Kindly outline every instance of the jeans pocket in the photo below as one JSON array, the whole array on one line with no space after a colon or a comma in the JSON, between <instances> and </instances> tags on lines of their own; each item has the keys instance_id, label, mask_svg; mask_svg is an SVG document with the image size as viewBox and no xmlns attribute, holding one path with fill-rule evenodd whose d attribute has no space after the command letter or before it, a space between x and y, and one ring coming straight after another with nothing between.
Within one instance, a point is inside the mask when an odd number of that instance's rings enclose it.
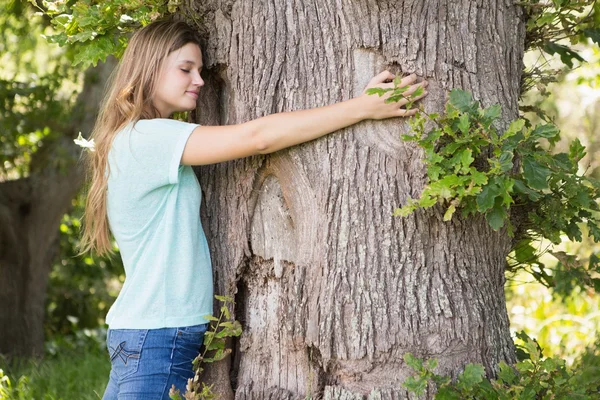
<instances>
[{"instance_id":1,"label":"jeans pocket","mask_svg":"<svg viewBox=\"0 0 600 400\"><path fill-rule=\"evenodd\" d=\"M120 380L127 378L136 373L138 369L143 346L148 330L126 329L117 329L113 330L109 329L107 339L107 345L110 357L112 369Z\"/></svg>"},{"instance_id":2,"label":"jeans pocket","mask_svg":"<svg viewBox=\"0 0 600 400\"><path fill-rule=\"evenodd\" d=\"M188 379L194 376L193 366L192 364L194 359L199 355L204 338L204 335L208 328L208 324L199 325L177 328L177 336L175 342L175 348L173 354L173 364L172 371Z\"/></svg>"}]
</instances>

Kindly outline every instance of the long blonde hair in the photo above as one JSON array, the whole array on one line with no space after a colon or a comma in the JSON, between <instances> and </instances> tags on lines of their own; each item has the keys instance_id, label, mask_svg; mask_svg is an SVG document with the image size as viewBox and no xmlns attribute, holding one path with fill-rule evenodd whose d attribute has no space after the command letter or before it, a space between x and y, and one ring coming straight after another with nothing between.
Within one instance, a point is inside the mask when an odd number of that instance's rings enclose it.
<instances>
[{"instance_id":1,"label":"long blonde hair","mask_svg":"<svg viewBox=\"0 0 600 400\"><path fill-rule=\"evenodd\" d=\"M113 72L91 136L95 142L95 151L89 154L87 166L90 182L86 203L83 231L80 247L82 253L94 250L100 255L112 252L107 212L107 188L109 168L108 163L108 154L117 132L129 123L144 119L159 118L160 114L153 104L152 99L163 62L169 54L189 43L194 43L200 46L200 41L195 32L186 23L167 20L152 23L141 29L132 36L120 62Z\"/></svg>"}]
</instances>

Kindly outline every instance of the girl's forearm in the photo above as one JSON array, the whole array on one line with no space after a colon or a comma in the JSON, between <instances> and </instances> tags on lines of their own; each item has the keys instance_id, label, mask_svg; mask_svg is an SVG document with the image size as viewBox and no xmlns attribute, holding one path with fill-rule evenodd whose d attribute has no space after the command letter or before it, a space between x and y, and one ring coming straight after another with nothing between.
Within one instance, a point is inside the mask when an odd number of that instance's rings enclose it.
<instances>
[{"instance_id":1,"label":"girl's forearm","mask_svg":"<svg viewBox=\"0 0 600 400\"><path fill-rule=\"evenodd\" d=\"M324 107L298 111L274 114L251 121L247 123L254 133L261 153L265 154L270 153L298 144L310 141L359 122L368 118L363 109L360 98L356 98Z\"/></svg>"}]
</instances>

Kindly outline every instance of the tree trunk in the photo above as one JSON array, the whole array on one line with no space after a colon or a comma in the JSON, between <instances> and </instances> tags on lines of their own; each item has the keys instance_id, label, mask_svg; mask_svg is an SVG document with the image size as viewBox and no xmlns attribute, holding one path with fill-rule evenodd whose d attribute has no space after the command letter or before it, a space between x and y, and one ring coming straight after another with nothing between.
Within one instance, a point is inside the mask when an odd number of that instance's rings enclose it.
<instances>
[{"instance_id":1,"label":"tree trunk","mask_svg":"<svg viewBox=\"0 0 600 400\"><path fill-rule=\"evenodd\" d=\"M64 214L71 206L71 202L83 182L83 168L78 162L82 150L72 142L80 130L88 135L92 130L106 80L115 64L114 60L110 60L87 71L83 91L79 96L73 114L72 124L64 129L64 135L56 142L48 144L33 156L30 177L0 183L0 304L2 308L0 315L0 353L12 356L42 356L44 349L44 333L43 326L47 285L52 263L57 254L59 225Z\"/></svg>"},{"instance_id":2,"label":"tree trunk","mask_svg":"<svg viewBox=\"0 0 600 400\"><path fill-rule=\"evenodd\" d=\"M483 363L489 374L500 360L515 361L504 297L504 266L511 239L503 232L493 232L481 217L444 223L440 210L418 212L404 219L392 217L392 212L410 196L417 197L426 179L420 151L412 144L401 142L400 135L409 131L406 119L364 122L321 139L272 154L197 169L204 193L203 218L213 257L217 292L236 296L235 316L243 323L244 333L235 346L232 359L214 367L212 380L226 399L299 399L308 396L329 399L395 399L407 397L401 384L412 372L402 359L405 352L439 360L438 373L456 375L467 362ZM448 90L457 87L471 91L485 105L502 104L504 122L516 118L525 32L520 9L510 1L450 1L298 0L280 1L252 0L206 0L187 3L182 9L205 36L206 84L196 118L202 124L235 124L272 113L326 105L359 95L370 78L386 68L397 74L415 72L429 81L429 94L424 103L427 111L442 111Z\"/></svg>"}]
</instances>

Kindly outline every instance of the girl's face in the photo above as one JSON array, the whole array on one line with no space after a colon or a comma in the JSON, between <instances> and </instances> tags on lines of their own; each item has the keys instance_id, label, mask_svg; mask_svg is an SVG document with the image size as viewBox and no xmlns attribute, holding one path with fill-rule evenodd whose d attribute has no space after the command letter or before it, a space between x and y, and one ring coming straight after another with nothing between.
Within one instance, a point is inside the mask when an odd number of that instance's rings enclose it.
<instances>
[{"instance_id":1,"label":"girl's face","mask_svg":"<svg viewBox=\"0 0 600 400\"><path fill-rule=\"evenodd\" d=\"M204 82L200 75L202 67L202 57L200 49L195 43L188 43L179 49L174 51L168 55L162 67L153 99L153 103L159 112L162 118L166 118L175 112L192 110L196 107L196 103L200 87L204 85Z\"/></svg>"}]
</instances>

